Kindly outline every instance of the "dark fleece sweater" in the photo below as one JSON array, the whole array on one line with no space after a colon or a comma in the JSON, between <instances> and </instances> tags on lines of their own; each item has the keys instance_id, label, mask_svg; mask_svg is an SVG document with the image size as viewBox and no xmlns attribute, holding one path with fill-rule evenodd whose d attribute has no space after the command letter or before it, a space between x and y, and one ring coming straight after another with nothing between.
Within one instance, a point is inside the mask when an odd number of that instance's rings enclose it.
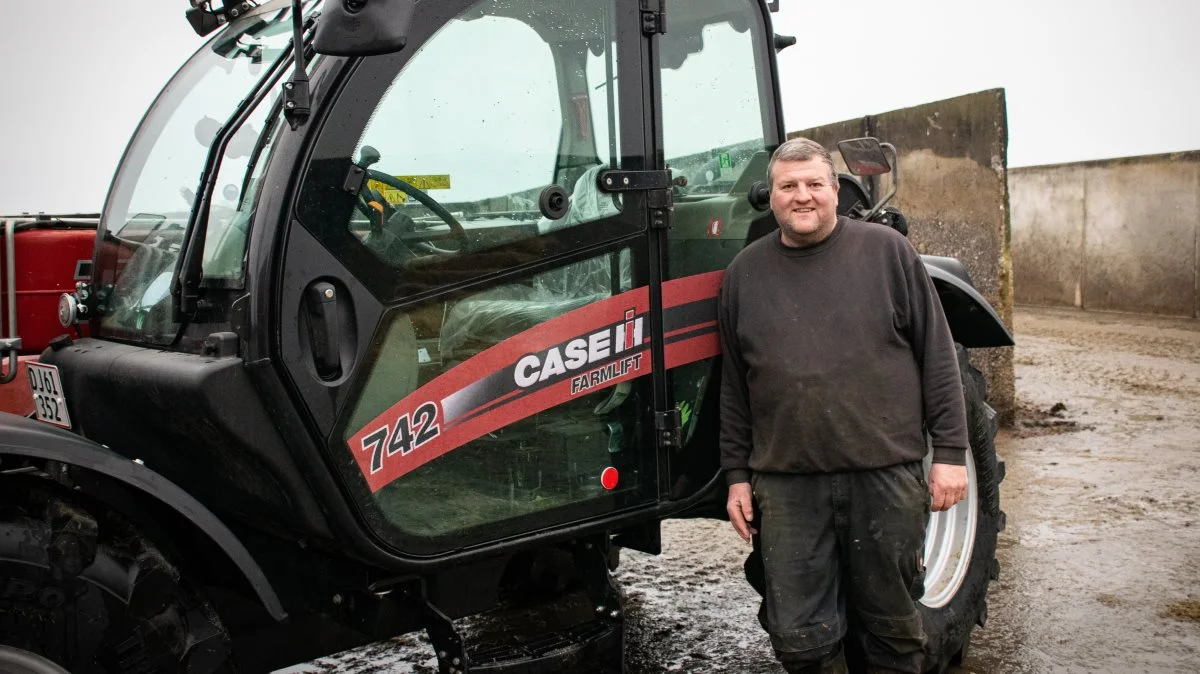
<instances>
[{"instance_id":1,"label":"dark fleece sweater","mask_svg":"<svg viewBox=\"0 0 1200 674\"><path fill-rule=\"evenodd\" d=\"M796 249L784 246L777 231L761 238L740 251L726 272L719 298L720 333L723 351L720 450L729 484L748 481L752 471L783 473L823 473L871 469L920 459L926 454L925 429L931 435L935 462L963 466L968 445L963 390L952 337L934 287L916 251L902 235L886 227L840 217L830 237L812 247Z\"/></svg>"}]
</instances>

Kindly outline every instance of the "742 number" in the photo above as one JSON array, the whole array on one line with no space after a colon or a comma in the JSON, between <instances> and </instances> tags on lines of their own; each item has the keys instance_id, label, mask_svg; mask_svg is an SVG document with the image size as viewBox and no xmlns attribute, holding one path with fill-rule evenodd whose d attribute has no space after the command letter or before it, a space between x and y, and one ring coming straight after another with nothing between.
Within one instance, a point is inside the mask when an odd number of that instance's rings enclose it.
<instances>
[{"instance_id":1,"label":"742 number","mask_svg":"<svg viewBox=\"0 0 1200 674\"><path fill-rule=\"evenodd\" d=\"M440 426L437 422L438 408L434 402L426 402L418 407L411 416L407 413L401 414L393 426L386 425L363 437L361 450L371 452L371 475L382 470L385 458L398 454L404 456L433 440L440 434Z\"/></svg>"}]
</instances>

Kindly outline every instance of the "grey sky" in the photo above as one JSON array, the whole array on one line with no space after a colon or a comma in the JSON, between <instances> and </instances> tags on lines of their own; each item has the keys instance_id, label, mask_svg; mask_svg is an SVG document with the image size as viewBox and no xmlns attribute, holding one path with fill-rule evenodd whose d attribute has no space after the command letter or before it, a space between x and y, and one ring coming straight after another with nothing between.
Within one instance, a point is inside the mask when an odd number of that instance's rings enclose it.
<instances>
[{"instance_id":1,"label":"grey sky","mask_svg":"<svg viewBox=\"0 0 1200 674\"><path fill-rule=\"evenodd\" d=\"M1200 3L1193 0L1141 0L1135 3L1110 0L1008 0L992 3L945 0L860 0L853 2L781 0L782 10L775 16L777 32L798 36L801 43L780 54L780 73L788 128L796 129L996 87L1007 89L1011 166L1200 149L1200 54L1191 46L1200 23ZM0 211L98 211L122 151L146 107L173 72L200 43L183 18L186 0L124 0L119 3L84 0L0 1Z\"/></svg>"}]
</instances>

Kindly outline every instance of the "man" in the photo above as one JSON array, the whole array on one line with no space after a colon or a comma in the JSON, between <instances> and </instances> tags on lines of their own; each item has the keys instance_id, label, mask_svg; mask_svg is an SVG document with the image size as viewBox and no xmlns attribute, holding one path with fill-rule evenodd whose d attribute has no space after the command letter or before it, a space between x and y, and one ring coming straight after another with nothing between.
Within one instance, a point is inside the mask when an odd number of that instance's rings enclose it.
<instances>
[{"instance_id":1,"label":"man","mask_svg":"<svg viewBox=\"0 0 1200 674\"><path fill-rule=\"evenodd\" d=\"M812 140L797 138L780 145L769 163L770 204L780 229L748 245L729 265L718 302L723 356L720 450L729 488L727 510L735 530L745 541L758 532L766 587L760 616L778 658L788 672L845 672L842 637L856 639L870 672L921 672L925 636L915 602L923 593L921 555L929 510L948 510L964 496L967 486L965 455L968 446L964 400L954 345L940 303L916 251L902 235L884 226L851 220L836 215L838 184L830 153ZM922 464L926 431L932 439L933 463L927 479ZM859 629L847 636L848 610ZM762 517L754 522L754 501Z\"/></svg>"}]
</instances>

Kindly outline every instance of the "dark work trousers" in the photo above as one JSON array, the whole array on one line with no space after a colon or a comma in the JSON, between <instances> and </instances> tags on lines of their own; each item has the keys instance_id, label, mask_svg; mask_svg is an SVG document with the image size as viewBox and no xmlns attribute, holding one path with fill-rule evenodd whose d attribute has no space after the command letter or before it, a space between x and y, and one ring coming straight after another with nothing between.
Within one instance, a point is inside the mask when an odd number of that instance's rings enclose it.
<instances>
[{"instance_id":1,"label":"dark work trousers","mask_svg":"<svg viewBox=\"0 0 1200 674\"><path fill-rule=\"evenodd\" d=\"M751 480L759 511L759 543L765 575L765 592L760 619L768 632L777 657L789 672L844 672L840 641L847 636L847 610L853 611L859 629L848 637L856 641L868 668L921 673L925 636L915 602L923 595L922 553L931 500L920 461L864 471L807 475L755 473Z\"/></svg>"}]
</instances>

